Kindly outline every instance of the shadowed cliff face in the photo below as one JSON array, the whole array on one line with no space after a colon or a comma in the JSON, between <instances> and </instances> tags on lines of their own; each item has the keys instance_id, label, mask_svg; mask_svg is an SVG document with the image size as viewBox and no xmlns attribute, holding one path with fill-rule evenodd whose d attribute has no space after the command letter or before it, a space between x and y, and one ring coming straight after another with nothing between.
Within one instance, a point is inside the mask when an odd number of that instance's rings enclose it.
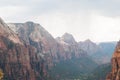
<instances>
[{"instance_id":1,"label":"shadowed cliff face","mask_svg":"<svg viewBox=\"0 0 120 80\"><path fill-rule=\"evenodd\" d=\"M82 55L86 55L86 52L80 49L78 49L78 47L77 43L72 36L73 35L71 35L67 33L63 35L61 39L62 39L62 41L66 44L61 43L60 41L56 41L41 25L31 22L28 22L24 23L14 23L8 24L14 31L15 32L21 37L21 39L25 41L25 43L26 43L35 47L36 48L36 52L45 59L46 63L48 66L49 69L50 67L54 66L53 62L59 62L60 60L64 60L71 59L73 55L76 57L80 57ZM14 29L13 27L14 25Z\"/></svg>"},{"instance_id":2,"label":"shadowed cliff face","mask_svg":"<svg viewBox=\"0 0 120 80\"><path fill-rule=\"evenodd\" d=\"M37 76L38 76L38 80L39 80L39 77L41 80L43 76L43 78L50 75L47 74L48 70L49 70L54 67L56 63L74 58L79 58L83 56L87 56L86 52L81 49L78 48L78 44L77 43L72 36L73 35L67 34L63 35L61 39L62 41L62 42L57 40L57 42L41 25L31 22L27 22L25 23L14 23L8 24L11 29L17 34L25 45L26 48L27 46L28 45L33 48L28 48L31 50L28 50L28 57L30 61L27 63L31 63L28 65L36 72L32 72L32 73L36 73L33 75ZM27 55L26 51L24 51L26 54ZM29 51L34 51L32 52ZM34 80L33 78L32 80ZM36 74L37 73L37 75Z\"/></svg>"},{"instance_id":3,"label":"shadowed cliff face","mask_svg":"<svg viewBox=\"0 0 120 80\"><path fill-rule=\"evenodd\" d=\"M112 71L107 75L106 80L120 80L120 40L117 44L116 48L112 57L111 64L112 62Z\"/></svg>"},{"instance_id":4,"label":"shadowed cliff face","mask_svg":"<svg viewBox=\"0 0 120 80\"><path fill-rule=\"evenodd\" d=\"M31 46L27 45L24 44L23 41L21 41L17 35L10 29L9 28L3 21L3 20L0 19L0 67L3 71L4 75L4 79L7 80L5 79L12 80L43 80L45 75L46 76L47 76L46 69L45 70L44 60L35 53L35 48Z\"/></svg>"}]
</instances>

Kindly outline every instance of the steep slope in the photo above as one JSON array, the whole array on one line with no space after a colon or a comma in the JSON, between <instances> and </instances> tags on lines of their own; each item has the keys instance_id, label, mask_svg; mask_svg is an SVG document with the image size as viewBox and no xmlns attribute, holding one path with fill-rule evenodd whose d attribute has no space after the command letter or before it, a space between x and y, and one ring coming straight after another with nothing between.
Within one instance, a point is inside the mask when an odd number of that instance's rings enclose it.
<instances>
[{"instance_id":1,"label":"steep slope","mask_svg":"<svg viewBox=\"0 0 120 80\"><path fill-rule=\"evenodd\" d=\"M101 49L102 53L98 53L98 54L92 56L96 56L96 58L97 58L101 57L104 64L105 63L110 63L112 56L113 53L115 49L116 43L117 42L102 42L98 45Z\"/></svg>"},{"instance_id":2,"label":"steep slope","mask_svg":"<svg viewBox=\"0 0 120 80\"><path fill-rule=\"evenodd\" d=\"M97 65L87 54L84 50L80 49L78 43L77 43L72 35L68 33L66 33L61 37L56 38L57 42L62 45L66 52L69 56L69 59L60 62L55 64L55 65L49 72L52 78L51 80L63 80L61 79L65 80L63 79L67 80L72 79L70 80L78 79L80 75L84 75L84 74L88 73L94 69ZM73 54L70 54L71 53ZM77 55L74 55L75 54Z\"/></svg>"},{"instance_id":3,"label":"steep slope","mask_svg":"<svg viewBox=\"0 0 120 80\"><path fill-rule=\"evenodd\" d=\"M36 23L31 22L27 22L25 23L12 23L8 24L12 30L14 30L15 33L19 35L19 36L25 43L26 44L30 45L34 47L35 47L36 53L40 56L41 56L44 61L44 63L43 63L45 68L48 67L42 71L48 70L47 71L49 74L49 80L50 80L51 77L55 79L57 74L56 74L57 72L60 76L59 70L55 70L57 69L64 64L66 65L64 67L60 67L64 70L60 70L63 71L63 73L66 66L67 68L68 67L72 65L75 67L72 71L75 72L73 73L80 75L76 72L76 68L80 71L84 72L83 68L88 66L86 65L89 63L92 65L88 68L92 70L97 64L93 61L86 56L88 56L86 52L83 50L79 48L77 43L71 34L65 33L60 39L60 37L56 40L40 25ZM69 65L67 65L64 63L68 63L67 62L71 64ZM62 78L57 78L57 80L59 80ZM82 62L78 61L80 60L84 61ZM52 74L55 74L55 76L52 76ZM69 68L69 72L71 71L70 68ZM85 66L83 67L79 68L81 67L79 66ZM67 75L71 76L70 74ZM93 64L94 64L93 67L92 64ZM68 76L65 77L68 78ZM86 60L89 60L89 62L88 61ZM77 64L79 65L74 65ZM74 63L76 64L73 64ZM66 73L65 74L66 76Z\"/></svg>"},{"instance_id":4,"label":"steep slope","mask_svg":"<svg viewBox=\"0 0 120 80\"><path fill-rule=\"evenodd\" d=\"M73 57L79 58L79 57L83 56L87 56L87 51L86 53L83 49L79 48L78 43L77 43L72 35L68 33L66 33L61 37L56 38L57 42L64 48L65 52L68 56L69 60L70 59ZM71 54L70 55L70 53L71 53Z\"/></svg>"},{"instance_id":5,"label":"steep slope","mask_svg":"<svg viewBox=\"0 0 120 80\"><path fill-rule=\"evenodd\" d=\"M22 44L19 39L17 35L9 28L7 24L5 24L3 20L0 18L0 35L2 36L9 37L7 38L11 40L15 43L17 43Z\"/></svg>"},{"instance_id":6,"label":"steep slope","mask_svg":"<svg viewBox=\"0 0 120 80\"><path fill-rule=\"evenodd\" d=\"M90 75L89 74L86 80L105 80L106 79L106 75L110 72L111 68L111 64L110 63L104 64L103 64L94 69Z\"/></svg>"},{"instance_id":7,"label":"steep slope","mask_svg":"<svg viewBox=\"0 0 120 80\"><path fill-rule=\"evenodd\" d=\"M74 71L74 73L80 75L76 72L77 68L79 70L77 71L84 72L83 68L86 67L90 69L91 71L97 64L95 62L88 58L88 56L86 52L78 47L78 43L75 40L71 34L66 33L61 37L60 37L55 40L43 27L36 23L31 22L28 22L24 23L13 23L9 24L9 25L20 37L24 42L34 47L35 47L37 54L41 56L44 60L45 67L46 66L47 66L50 76L53 74L57 75L56 73L60 74L58 69L57 71L56 69L57 69L64 64L64 65L65 66L60 68L62 69L61 71L65 71L63 70L67 67L69 67L72 65L75 67L72 71ZM88 63L91 64L91 67L87 67L87 65ZM67 65L64 63L69 63L71 64ZM71 68L69 68L69 73L71 70ZM58 77L57 80L60 80ZM72 75L67 74L70 76ZM89 61L89 62L87 61L88 59ZM57 77L55 76L54 76L55 78ZM65 77L68 78L68 76ZM77 64L79 65L74 65ZM82 63L81 61L82 59ZM81 65L81 69L80 67ZM74 63L76 64L73 64ZM93 64L95 65L92 65Z\"/></svg>"},{"instance_id":8,"label":"steep slope","mask_svg":"<svg viewBox=\"0 0 120 80\"><path fill-rule=\"evenodd\" d=\"M56 63L54 67L50 70L49 71L51 78L51 80L76 80L77 79L84 80L79 78L83 78L84 77L80 75L90 74L89 75L92 73L89 73L97 67L97 64L93 61L92 60L90 57L86 56L87 57L84 56L80 58L73 58L69 60L58 62L60 63Z\"/></svg>"},{"instance_id":9,"label":"steep slope","mask_svg":"<svg viewBox=\"0 0 120 80\"><path fill-rule=\"evenodd\" d=\"M79 47L85 51L87 51L88 55L91 55L100 51L100 47L95 43L88 39L82 42L79 42Z\"/></svg>"},{"instance_id":10,"label":"steep slope","mask_svg":"<svg viewBox=\"0 0 120 80\"><path fill-rule=\"evenodd\" d=\"M113 52L116 44L116 42L102 42L98 44L95 43L89 40L87 40L83 42L79 42L79 47L88 53L88 55L92 57L94 61L95 61L99 64L104 64L109 63Z\"/></svg>"},{"instance_id":11,"label":"steep slope","mask_svg":"<svg viewBox=\"0 0 120 80\"><path fill-rule=\"evenodd\" d=\"M11 26L9 27L15 31L13 32L16 32L19 36L25 43L26 44L30 45L35 47L36 51L37 54L42 57L45 61L46 65L48 65L48 68L51 68L53 66L53 62L55 61L57 61L58 58L56 53L58 53L59 49L59 44L57 44L53 37L42 27L41 26L41 25L31 22L28 22L24 23L12 23L7 25ZM14 29L13 27L14 25ZM62 52L62 49L61 50ZM54 58L54 61L53 60Z\"/></svg>"},{"instance_id":12,"label":"steep slope","mask_svg":"<svg viewBox=\"0 0 120 80\"><path fill-rule=\"evenodd\" d=\"M111 64L112 62L112 71L107 75L106 80L120 80L120 66L119 68L120 64L120 40L117 44L116 48L112 57Z\"/></svg>"},{"instance_id":13,"label":"steep slope","mask_svg":"<svg viewBox=\"0 0 120 80\"><path fill-rule=\"evenodd\" d=\"M73 43L73 45L77 43L76 42L74 38L71 34L67 33L66 33L61 37L61 41L62 40L67 43L72 45Z\"/></svg>"},{"instance_id":14,"label":"steep slope","mask_svg":"<svg viewBox=\"0 0 120 80\"><path fill-rule=\"evenodd\" d=\"M102 47L102 50L106 53L108 54L106 55L111 55L112 58L111 52L112 53L113 53L116 45L118 43L114 41L112 42L113 41L109 42L103 42L99 43L98 47L99 45L101 49Z\"/></svg>"},{"instance_id":15,"label":"steep slope","mask_svg":"<svg viewBox=\"0 0 120 80\"><path fill-rule=\"evenodd\" d=\"M62 60L72 59L71 58L72 56L79 57L82 55L86 55L85 51L84 53L83 50L79 50L78 51L77 46L73 46L75 45L74 44L75 41L75 44L76 45L76 44L75 40L70 36L66 38L65 37L67 35L67 34L63 36L64 38L63 39L65 38L66 42L60 43L62 42L60 42L55 40L42 26L36 23L31 22L28 22L24 23L14 23L8 24L14 31L15 32L21 37L21 39L25 41L25 43L26 43L35 47L36 47L37 51L37 53L45 57L45 59L48 65L48 68L52 67L53 66L54 66L53 62L58 62ZM70 47L68 43L65 43L70 41L68 40L70 39L72 38L72 45L73 43L72 47L71 45ZM14 29L13 27L14 25ZM39 51L40 50L42 51Z\"/></svg>"},{"instance_id":16,"label":"steep slope","mask_svg":"<svg viewBox=\"0 0 120 80\"><path fill-rule=\"evenodd\" d=\"M47 75L47 74L45 70L46 70L43 63L43 59L36 54L35 51L34 47L32 47L28 45L24 45L23 41L21 41L17 35L7 26L8 25L4 23L2 19L0 19L0 67L2 70L4 74L4 80L41 80L39 79L43 80L45 78L43 77Z\"/></svg>"}]
</instances>

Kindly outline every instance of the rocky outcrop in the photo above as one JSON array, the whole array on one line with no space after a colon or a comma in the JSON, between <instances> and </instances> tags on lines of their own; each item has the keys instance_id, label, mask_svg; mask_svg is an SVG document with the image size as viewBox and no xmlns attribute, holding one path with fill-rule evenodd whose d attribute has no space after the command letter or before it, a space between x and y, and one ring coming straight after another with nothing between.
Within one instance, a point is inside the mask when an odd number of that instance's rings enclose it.
<instances>
[{"instance_id":1,"label":"rocky outcrop","mask_svg":"<svg viewBox=\"0 0 120 80\"><path fill-rule=\"evenodd\" d=\"M33 47L29 45L23 43L23 41L21 41L19 37L7 26L8 25L4 23L2 19L0 19L0 70L1 68L4 74L4 79L7 80L44 80L44 77L47 76L47 73L45 68L44 61L37 53L36 55L36 49Z\"/></svg>"},{"instance_id":2,"label":"rocky outcrop","mask_svg":"<svg viewBox=\"0 0 120 80\"><path fill-rule=\"evenodd\" d=\"M28 22L24 23L14 23L8 24L14 31L15 32L20 36L23 41L28 44L35 47L38 54L45 57L46 64L47 64L49 69L50 67L54 66L54 62L58 62L62 60L70 59L74 56L76 57L80 57L82 55L86 55L86 53L81 49L79 49L77 43L71 34L66 33L59 39L57 39L57 41L51 36L49 32L48 32L39 24L31 22Z\"/></svg>"},{"instance_id":3,"label":"rocky outcrop","mask_svg":"<svg viewBox=\"0 0 120 80\"><path fill-rule=\"evenodd\" d=\"M0 18L0 36L4 36L11 40L15 43L23 44L20 42L20 40L16 34L9 28L7 24L5 24L3 20Z\"/></svg>"},{"instance_id":4,"label":"rocky outcrop","mask_svg":"<svg viewBox=\"0 0 120 80\"><path fill-rule=\"evenodd\" d=\"M77 43L72 35L68 33L65 33L61 38L61 40L65 41L64 42L72 45L73 43L73 45Z\"/></svg>"},{"instance_id":5,"label":"rocky outcrop","mask_svg":"<svg viewBox=\"0 0 120 80\"><path fill-rule=\"evenodd\" d=\"M88 39L82 42L80 42L78 43L80 48L84 50L85 51L87 51L88 55L91 55L98 52L99 50L100 52L100 47L95 43Z\"/></svg>"},{"instance_id":6,"label":"rocky outcrop","mask_svg":"<svg viewBox=\"0 0 120 80\"><path fill-rule=\"evenodd\" d=\"M113 54L116 43L114 42L102 42L98 44L95 43L88 39L87 40L79 42L78 45L79 43L79 48L80 48L87 52L88 55L91 56L94 61L99 64L103 64L110 63L111 58L112 56L112 52Z\"/></svg>"},{"instance_id":7,"label":"rocky outcrop","mask_svg":"<svg viewBox=\"0 0 120 80\"><path fill-rule=\"evenodd\" d=\"M48 65L48 69L49 68L53 66L53 62L56 61L57 61L58 46L59 46L51 35L40 25L36 23L30 22L31 21L24 23L15 23L7 24L11 27L10 28L14 30L14 33L15 31L17 35L18 34L20 38L24 41L25 44L30 45L34 47L35 47L36 51L36 53L40 56L45 60L44 64ZM14 29L13 27L14 25Z\"/></svg>"},{"instance_id":8,"label":"rocky outcrop","mask_svg":"<svg viewBox=\"0 0 120 80\"><path fill-rule=\"evenodd\" d=\"M120 40L117 44L116 48L112 57L111 63L112 65L112 71L107 75L106 80L120 80Z\"/></svg>"},{"instance_id":9,"label":"rocky outcrop","mask_svg":"<svg viewBox=\"0 0 120 80\"><path fill-rule=\"evenodd\" d=\"M68 59L70 59L74 57L76 58L80 58L82 56L87 56L87 52L80 48L79 47L78 43L77 43L72 35L68 33L66 33L61 37L56 38L57 42L63 47L65 51L64 51L66 54Z\"/></svg>"}]
</instances>

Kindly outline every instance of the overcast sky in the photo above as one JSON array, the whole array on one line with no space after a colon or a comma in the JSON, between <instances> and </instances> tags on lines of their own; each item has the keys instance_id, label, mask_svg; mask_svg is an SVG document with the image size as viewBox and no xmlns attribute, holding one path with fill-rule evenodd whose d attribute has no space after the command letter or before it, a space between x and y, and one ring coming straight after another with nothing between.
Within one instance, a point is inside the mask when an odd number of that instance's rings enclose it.
<instances>
[{"instance_id":1,"label":"overcast sky","mask_svg":"<svg viewBox=\"0 0 120 80\"><path fill-rule=\"evenodd\" d=\"M60 36L61 36L66 32L70 33L74 36L77 41L82 41L88 39L90 39L95 42L110 41L118 41L120 38L120 0L0 0L0 17L2 17L5 22L21 22L32 21L40 24L50 33L55 37Z\"/></svg>"}]
</instances>

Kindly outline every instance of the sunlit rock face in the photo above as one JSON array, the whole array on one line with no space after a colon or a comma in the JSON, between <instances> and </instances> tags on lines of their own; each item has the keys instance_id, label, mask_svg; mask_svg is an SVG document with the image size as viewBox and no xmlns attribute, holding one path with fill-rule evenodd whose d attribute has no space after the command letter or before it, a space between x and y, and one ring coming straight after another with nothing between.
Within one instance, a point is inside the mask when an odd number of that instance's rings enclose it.
<instances>
[{"instance_id":1,"label":"sunlit rock face","mask_svg":"<svg viewBox=\"0 0 120 80\"><path fill-rule=\"evenodd\" d=\"M8 38L14 42L15 43L17 43L22 44L20 40L16 34L9 28L7 24L5 24L3 20L0 18L0 35L3 36L7 37Z\"/></svg>"},{"instance_id":2,"label":"sunlit rock face","mask_svg":"<svg viewBox=\"0 0 120 80\"><path fill-rule=\"evenodd\" d=\"M9 28L7 24L6 25L2 19L0 19L0 67L3 71L4 75L4 80L44 80L44 76L47 76L47 74L44 63L44 60L36 54L36 52L35 48L29 45L24 44L24 41L22 40Z\"/></svg>"},{"instance_id":3,"label":"sunlit rock face","mask_svg":"<svg viewBox=\"0 0 120 80\"><path fill-rule=\"evenodd\" d=\"M30 45L36 48L35 49L35 50L37 54L45 60L44 64L47 65L48 68L50 68L55 65L52 63L58 60L59 46L59 45L56 41L51 35L52 34L50 34L40 25L36 23L30 22L31 21L24 23L15 23L7 24L11 27L10 28L14 30L14 33L15 31L17 35L18 34L20 38L24 41L25 44ZM13 25L14 27L14 28L12 27ZM62 49L61 50L62 52Z\"/></svg>"},{"instance_id":4,"label":"sunlit rock face","mask_svg":"<svg viewBox=\"0 0 120 80\"><path fill-rule=\"evenodd\" d=\"M61 37L56 38L57 42L63 47L65 51L64 51L66 54L68 59L69 58L70 59L74 57L79 58L82 56L87 56L87 52L80 48L78 43L77 43L72 35L68 33L66 33Z\"/></svg>"},{"instance_id":5,"label":"sunlit rock face","mask_svg":"<svg viewBox=\"0 0 120 80\"><path fill-rule=\"evenodd\" d=\"M112 71L107 75L106 80L120 80L120 40L117 44L116 48L112 57L111 63L112 65Z\"/></svg>"},{"instance_id":6,"label":"sunlit rock face","mask_svg":"<svg viewBox=\"0 0 120 80\"><path fill-rule=\"evenodd\" d=\"M59 62L61 60L71 59L73 56L78 57L80 57L82 55L86 55L86 52L81 49L78 48L78 44L77 43L71 34L65 33L61 38L56 40L52 37L50 33L45 30L40 24L35 23L28 21L30 22L22 23L15 23L7 24L11 27L10 28L14 30L15 33L19 35L21 39L25 41L25 43L26 43L35 47L36 47L37 54L38 53L40 53L40 55L44 56L46 63L47 61L48 68L52 67L53 66L54 66L53 62Z\"/></svg>"},{"instance_id":7,"label":"sunlit rock face","mask_svg":"<svg viewBox=\"0 0 120 80\"><path fill-rule=\"evenodd\" d=\"M45 76L49 77L48 70L49 70L55 66L55 64L60 62L61 61L70 60L68 59L77 58L81 58L83 56L87 56L87 54L84 50L80 49L78 44L75 40L71 34L65 33L62 37L55 39L53 38L49 32L48 32L39 24L32 22L28 21L30 22L22 23L9 23L8 25L14 32L15 33L17 34L22 42L25 46L26 48L28 45L33 48L28 48L31 50L28 50L30 55L31 53L30 60L33 61L29 63L33 66L32 69L35 69L38 75L40 75L39 78L44 79ZM30 51L34 51L32 52L30 53Z\"/></svg>"}]
</instances>

